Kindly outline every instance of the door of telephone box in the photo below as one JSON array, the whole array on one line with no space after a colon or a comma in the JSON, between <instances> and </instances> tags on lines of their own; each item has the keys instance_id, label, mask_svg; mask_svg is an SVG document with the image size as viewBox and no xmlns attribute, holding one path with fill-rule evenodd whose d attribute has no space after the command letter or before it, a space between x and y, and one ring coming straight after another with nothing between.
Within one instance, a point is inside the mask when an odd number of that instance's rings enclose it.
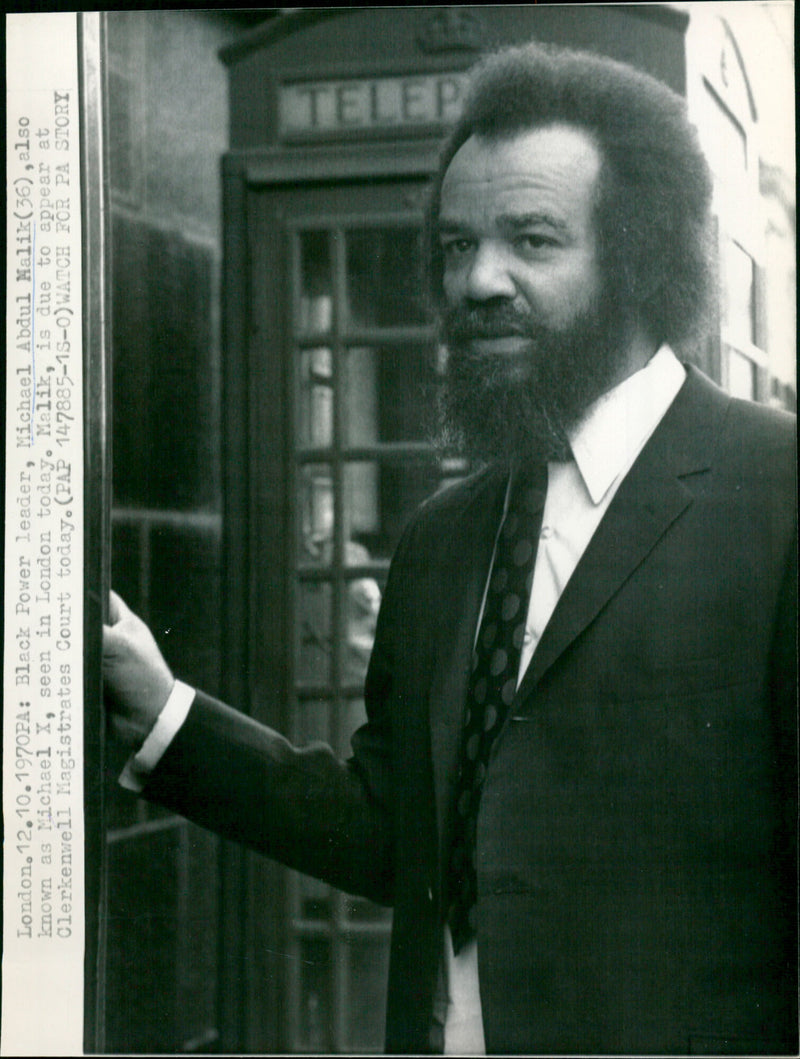
<instances>
[{"instance_id":1,"label":"door of telephone box","mask_svg":"<svg viewBox=\"0 0 800 1059\"><path fill-rule=\"evenodd\" d=\"M430 151L403 177L351 175L331 180L266 180L275 169L252 162L236 163L227 178L226 357L227 498L230 694L253 715L301 743L321 738L347 758L352 733L364 719L363 684L390 558L409 517L421 501L464 470L463 464L435 453L431 440L441 367L423 274L421 234L426 191L434 156ZM274 1000L264 1012L264 1032L287 1050L368 1052L382 1048L390 911L261 860L248 876L248 946Z\"/></svg>"}]
</instances>

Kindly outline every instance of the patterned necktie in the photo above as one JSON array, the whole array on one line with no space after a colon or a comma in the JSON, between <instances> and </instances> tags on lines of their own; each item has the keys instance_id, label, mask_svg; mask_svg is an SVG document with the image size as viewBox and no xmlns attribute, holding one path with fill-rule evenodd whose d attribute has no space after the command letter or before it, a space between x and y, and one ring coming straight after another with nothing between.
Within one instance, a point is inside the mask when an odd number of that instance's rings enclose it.
<instances>
[{"instance_id":1,"label":"patterned necktie","mask_svg":"<svg viewBox=\"0 0 800 1059\"><path fill-rule=\"evenodd\" d=\"M547 465L541 465L514 475L507 512L498 539L479 632L473 655L473 667L468 690L460 763L451 822L451 840L447 882L448 918L456 954L475 932L474 911L477 889L475 838L478 806L492 743L499 732L515 696L538 538L540 532L547 480Z\"/></svg>"}]
</instances>

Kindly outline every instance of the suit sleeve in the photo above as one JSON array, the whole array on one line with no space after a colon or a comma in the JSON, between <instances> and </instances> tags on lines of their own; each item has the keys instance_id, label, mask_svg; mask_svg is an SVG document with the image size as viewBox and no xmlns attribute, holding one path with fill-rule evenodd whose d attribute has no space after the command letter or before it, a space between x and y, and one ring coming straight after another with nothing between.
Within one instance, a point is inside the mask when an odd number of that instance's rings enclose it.
<instances>
[{"instance_id":1,"label":"suit sleeve","mask_svg":"<svg viewBox=\"0 0 800 1059\"><path fill-rule=\"evenodd\" d=\"M392 830L388 812L372 792L355 759L342 763L324 743L296 749L282 735L200 692L182 728L152 774L144 790L145 796L233 841L237 841L297 869L323 879L340 888L391 904L392 884Z\"/></svg>"}]
</instances>

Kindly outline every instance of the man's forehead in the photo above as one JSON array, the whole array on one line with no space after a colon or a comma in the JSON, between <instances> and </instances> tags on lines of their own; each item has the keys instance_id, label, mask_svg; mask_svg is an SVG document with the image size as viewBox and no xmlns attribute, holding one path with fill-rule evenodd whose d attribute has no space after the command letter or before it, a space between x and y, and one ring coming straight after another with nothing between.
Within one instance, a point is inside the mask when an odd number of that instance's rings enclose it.
<instances>
[{"instance_id":1,"label":"man's forehead","mask_svg":"<svg viewBox=\"0 0 800 1059\"><path fill-rule=\"evenodd\" d=\"M564 124L558 124L524 131L518 134L489 138L473 135L457 151L446 171L443 182L441 200L442 213L470 201L496 197L508 199L524 198L526 193L538 193L549 199L563 199L566 205L592 197L601 163L599 150L590 134L582 129Z\"/></svg>"}]
</instances>

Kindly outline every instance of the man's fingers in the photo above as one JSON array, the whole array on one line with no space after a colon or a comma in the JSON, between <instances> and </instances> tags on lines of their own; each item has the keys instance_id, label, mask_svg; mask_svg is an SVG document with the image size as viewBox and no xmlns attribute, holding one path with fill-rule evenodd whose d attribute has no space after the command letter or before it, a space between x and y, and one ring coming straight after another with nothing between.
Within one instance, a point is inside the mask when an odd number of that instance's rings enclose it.
<instances>
[{"instance_id":1,"label":"man's fingers","mask_svg":"<svg viewBox=\"0 0 800 1059\"><path fill-rule=\"evenodd\" d=\"M109 623L103 627L103 675L110 708L135 726L142 737L147 734L170 695L174 682L174 678L148 626L133 613L116 593L111 592L109 598Z\"/></svg>"},{"instance_id":2,"label":"man's fingers","mask_svg":"<svg viewBox=\"0 0 800 1059\"><path fill-rule=\"evenodd\" d=\"M127 650L129 646L129 638L119 631L117 626L104 625L103 630L103 662L104 666L115 660Z\"/></svg>"},{"instance_id":3,"label":"man's fingers","mask_svg":"<svg viewBox=\"0 0 800 1059\"><path fill-rule=\"evenodd\" d=\"M110 626L115 624L132 613L120 596L112 590L109 591L109 607L108 614Z\"/></svg>"}]
</instances>

